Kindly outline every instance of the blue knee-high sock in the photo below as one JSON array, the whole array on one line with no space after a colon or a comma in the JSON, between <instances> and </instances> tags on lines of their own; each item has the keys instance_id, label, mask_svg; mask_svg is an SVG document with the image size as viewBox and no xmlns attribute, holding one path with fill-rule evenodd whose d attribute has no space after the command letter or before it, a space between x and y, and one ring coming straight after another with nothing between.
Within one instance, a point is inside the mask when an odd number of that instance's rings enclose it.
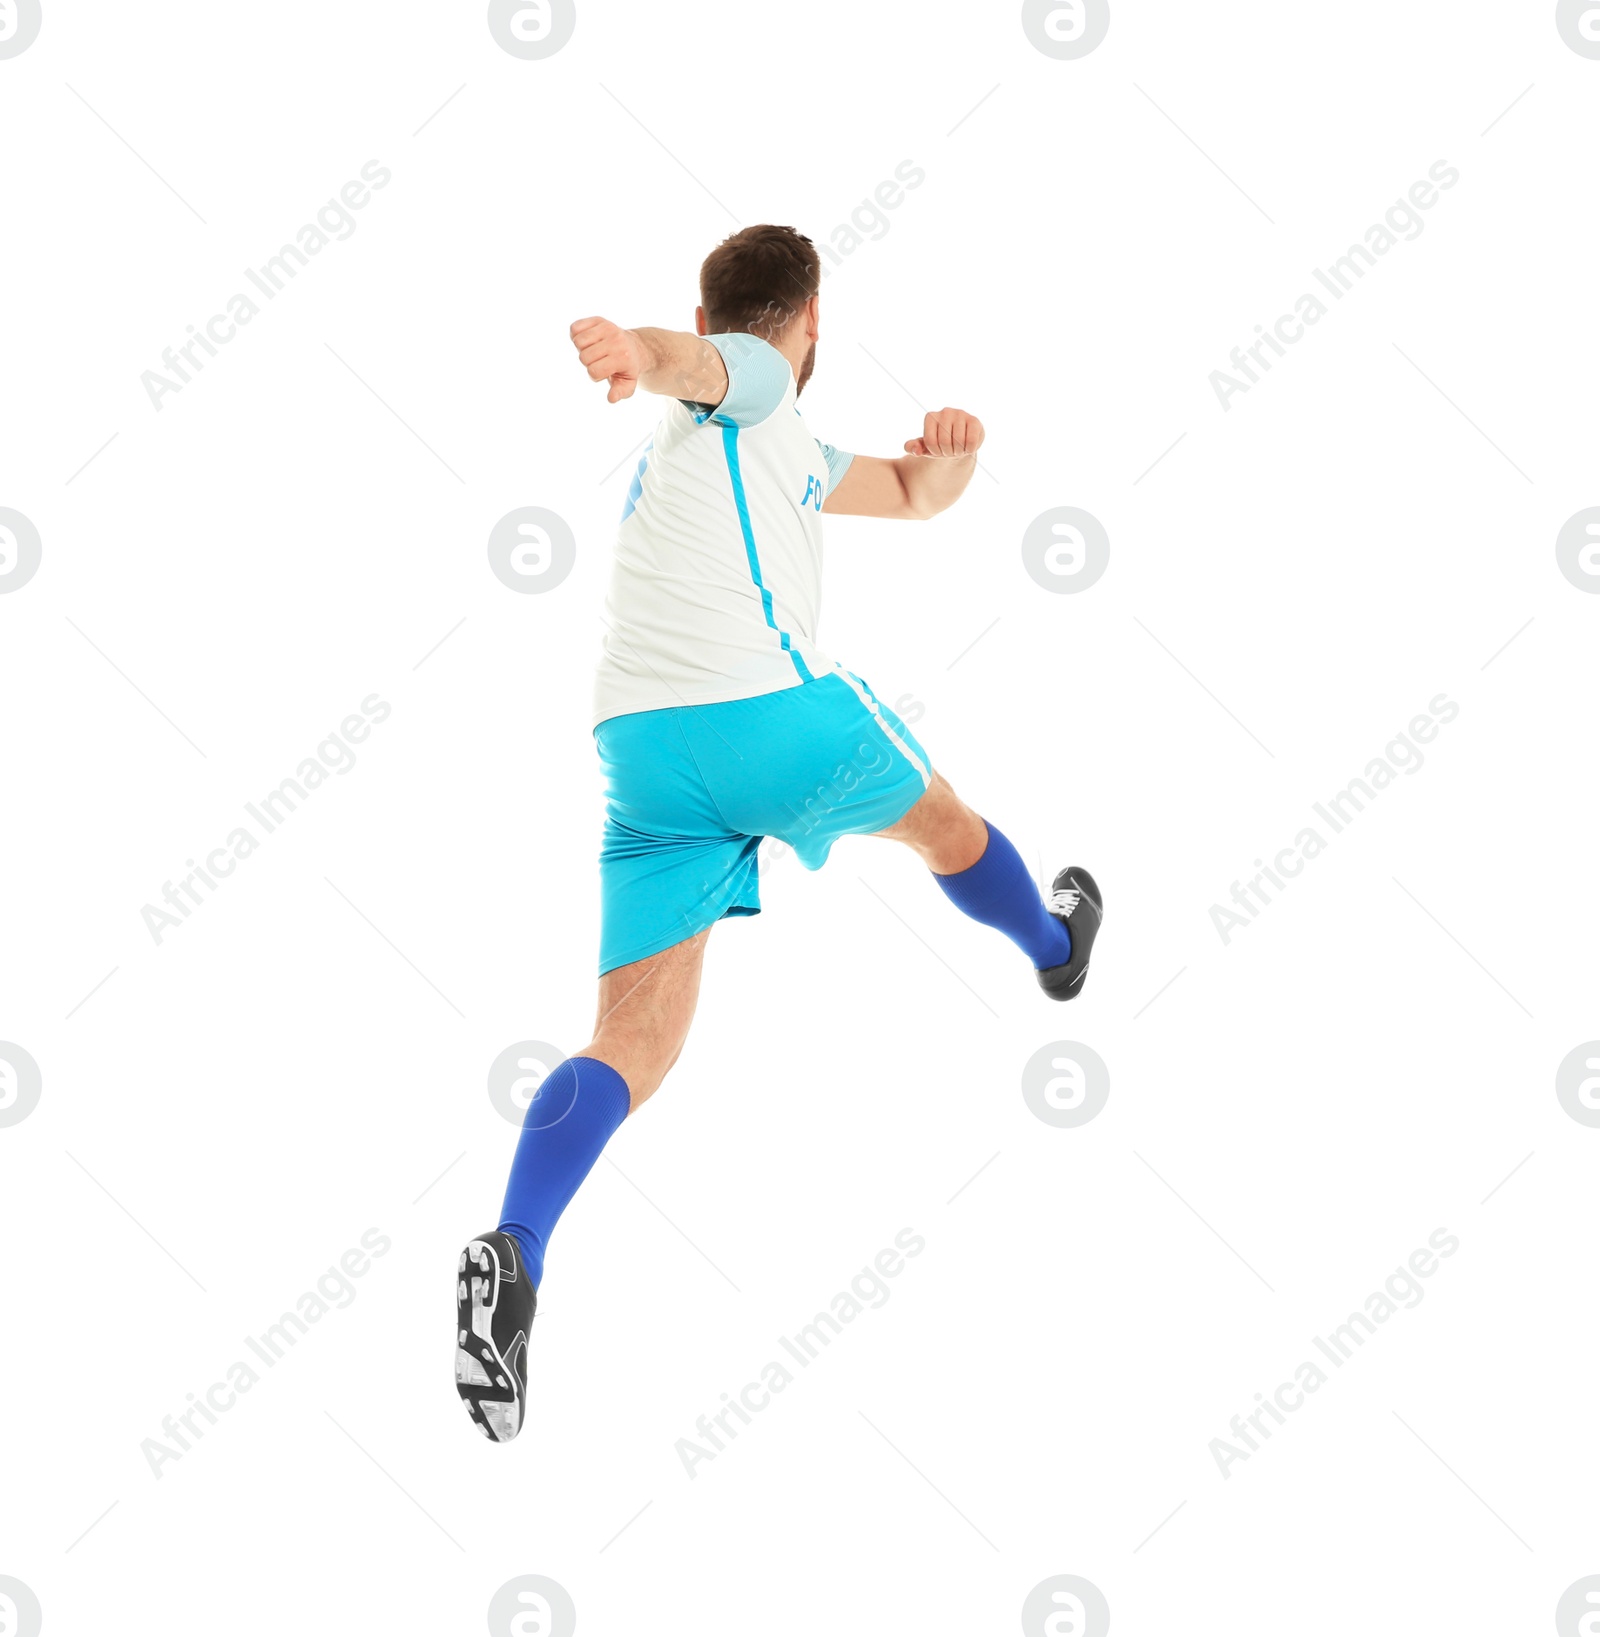
<instances>
[{"instance_id":1,"label":"blue knee-high sock","mask_svg":"<svg viewBox=\"0 0 1600 1637\"><path fill-rule=\"evenodd\" d=\"M555 1224L629 1110L630 1096L626 1082L612 1067L597 1059L580 1056L566 1060L548 1075L527 1110L504 1201L500 1230L512 1236L522 1249L531 1281L536 1289L541 1281L546 1247Z\"/></svg>"},{"instance_id":2,"label":"blue knee-high sock","mask_svg":"<svg viewBox=\"0 0 1600 1637\"><path fill-rule=\"evenodd\" d=\"M1067 928L1047 911L1026 865L1007 836L985 820L988 833L987 848L978 861L963 872L933 876L947 897L966 915L1005 934L1027 954L1037 970L1065 964L1071 957L1072 941Z\"/></svg>"}]
</instances>

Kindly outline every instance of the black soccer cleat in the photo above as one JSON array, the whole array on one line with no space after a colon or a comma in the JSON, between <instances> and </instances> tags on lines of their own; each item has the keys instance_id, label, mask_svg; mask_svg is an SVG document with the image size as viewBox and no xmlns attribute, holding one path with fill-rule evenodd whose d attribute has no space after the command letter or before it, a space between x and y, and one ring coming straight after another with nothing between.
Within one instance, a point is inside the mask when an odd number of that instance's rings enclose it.
<instances>
[{"instance_id":1,"label":"black soccer cleat","mask_svg":"<svg viewBox=\"0 0 1600 1637\"><path fill-rule=\"evenodd\" d=\"M456 1376L457 1392L485 1437L509 1443L521 1429L525 1417L529 1334L536 1309L536 1295L515 1240L496 1230L471 1241L458 1259Z\"/></svg>"},{"instance_id":2,"label":"black soccer cleat","mask_svg":"<svg viewBox=\"0 0 1600 1637\"><path fill-rule=\"evenodd\" d=\"M1092 947L1103 918L1103 901L1099 888L1087 870L1077 866L1070 866L1057 873L1047 907L1051 914L1066 926L1072 941L1072 955L1066 964L1036 971L1040 986L1051 999L1066 1001L1077 997L1080 991L1089 966Z\"/></svg>"}]
</instances>

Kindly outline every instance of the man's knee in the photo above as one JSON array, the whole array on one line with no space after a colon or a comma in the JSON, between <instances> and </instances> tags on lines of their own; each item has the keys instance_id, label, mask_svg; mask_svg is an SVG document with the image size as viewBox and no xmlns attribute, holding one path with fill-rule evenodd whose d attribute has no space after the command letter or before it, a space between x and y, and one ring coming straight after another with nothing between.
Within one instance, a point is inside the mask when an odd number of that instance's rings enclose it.
<instances>
[{"instance_id":1,"label":"man's knee","mask_svg":"<svg viewBox=\"0 0 1600 1637\"><path fill-rule=\"evenodd\" d=\"M927 790L901 822L883 834L911 846L936 874L956 873L971 866L983 855L987 842L987 828L980 816L966 805L940 773L934 771Z\"/></svg>"},{"instance_id":2,"label":"man's knee","mask_svg":"<svg viewBox=\"0 0 1600 1637\"><path fill-rule=\"evenodd\" d=\"M636 1035L609 1033L603 1030L580 1055L590 1056L606 1063L620 1075L628 1086L630 1095L630 1111L635 1110L657 1091L681 1054L685 1041L681 1039L671 1045Z\"/></svg>"}]
</instances>

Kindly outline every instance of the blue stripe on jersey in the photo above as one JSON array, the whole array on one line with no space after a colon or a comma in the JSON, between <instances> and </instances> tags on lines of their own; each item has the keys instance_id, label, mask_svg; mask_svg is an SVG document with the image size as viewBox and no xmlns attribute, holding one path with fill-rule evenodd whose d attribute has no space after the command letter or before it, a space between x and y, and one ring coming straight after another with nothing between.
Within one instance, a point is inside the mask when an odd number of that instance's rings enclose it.
<instances>
[{"instance_id":1,"label":"blue stripe on jersey","mask_svg":"<svg viewBox=\"0 0 1600 1637\"><path fill-rule=\"evenodd\" d=\"M633 513L642 494L642 482L653 443L653 438L647 445L628 490L625 506L621 521L625 523Z\"/></svg>"},{"instance_id":2,"label":"blue stripe on jersey","mask_svg":"<svg viewBox=\"0 0 1600 1637\"><path fill-rule=\"evenodd\" d=\"M814 678L800 655L794 651L789 634L779 629L775 620L771 593L763 583L739 460L737 444L739 427L729 424L723 426L723 443L751 577L760 594L766 622L779 636L782 649L788 653L802 682L811 682Z\"/></svg>"}]
</instances>

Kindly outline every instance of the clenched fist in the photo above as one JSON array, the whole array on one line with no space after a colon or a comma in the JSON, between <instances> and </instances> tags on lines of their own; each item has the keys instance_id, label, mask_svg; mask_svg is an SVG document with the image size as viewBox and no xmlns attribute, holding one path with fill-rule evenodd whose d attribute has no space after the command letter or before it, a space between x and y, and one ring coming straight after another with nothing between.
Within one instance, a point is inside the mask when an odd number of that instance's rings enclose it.
<instances>
[{"instance_id":1,"label":"clenched fist","mask_svg":"<svg viewBox=\"0 0 1600 1637\"><path fill-rule=\"evenodd\" d=\"M974 455L984 442L984 428L977 418L963 411L947 407L937 412L926 414L923 436L909 441L903 446L908 454L925 457L946 458Z\"/></svg>"},{"instance_id":2,"label":"clenched fist","mask_svg":"<svg viewBox=\"0 0 1600 1637\"><path fill-rule=\"evenodd\" d=\"M570 337L592 381L609 381L608 402L615 403L632 396L637 388L641 374L650 367L651 358L641 338L635 333L602 318L594 317L577 321L570 327Z\"/></svg>"}]
</instances>

